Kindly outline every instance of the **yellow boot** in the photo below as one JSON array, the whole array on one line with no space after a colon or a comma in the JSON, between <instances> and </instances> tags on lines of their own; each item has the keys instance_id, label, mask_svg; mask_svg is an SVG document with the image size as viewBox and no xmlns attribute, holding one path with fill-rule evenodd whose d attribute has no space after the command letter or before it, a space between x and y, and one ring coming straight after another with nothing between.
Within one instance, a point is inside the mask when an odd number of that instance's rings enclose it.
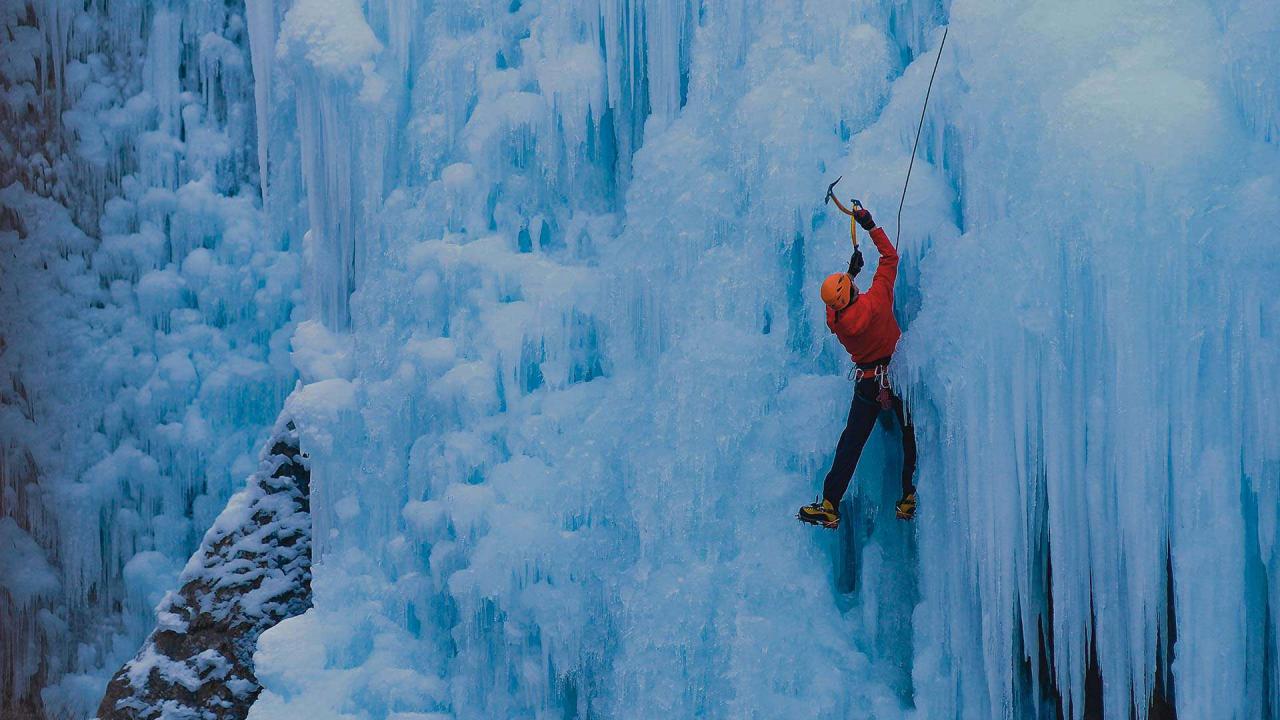
<instances>
[{"instance_id":1,"label":"yellow boot","mask_svg":"<svg viewBox=\"0 0 1280 720\"><path fill-rule=\"evenodd\" d=\"M813 503L803 506L796 515L798 519L809 524L822 526L827 528L834 529L838 527L840 519L838 509L827 500L819 498Z\"/></svg>"},{"instance_id":2,"label":"yellow boot","mask_svg":"<svg viewBox=\"0 0 1280 720\"><path fill-rule=\"evenodd\" d=\"M910 492L903 496L895 505L897 519L906 521L910 521L915 517L917 506L916 492Z\"/></svg>"}]
</instances>

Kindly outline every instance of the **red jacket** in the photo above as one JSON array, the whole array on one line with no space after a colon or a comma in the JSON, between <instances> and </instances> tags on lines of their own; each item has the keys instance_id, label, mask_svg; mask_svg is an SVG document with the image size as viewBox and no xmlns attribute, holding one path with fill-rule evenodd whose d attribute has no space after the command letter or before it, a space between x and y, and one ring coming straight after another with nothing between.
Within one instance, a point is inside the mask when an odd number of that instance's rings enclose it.
<instances>
[{"instance_id":1,"label":"red jacket","mask_svg":"<svg viewBox=\"0 0 1280 720\"><path fill-rule=\"evenodd\" d=\"M893 312L893 293L899 256L882 228L876 227L869 233L880 254L879 264L870 287L865 293L860 293L851 304L838 312L827 306L827 324L851 356L855 363L868 363L892 356L901 333Z\"/></svg>"}]
</instances>

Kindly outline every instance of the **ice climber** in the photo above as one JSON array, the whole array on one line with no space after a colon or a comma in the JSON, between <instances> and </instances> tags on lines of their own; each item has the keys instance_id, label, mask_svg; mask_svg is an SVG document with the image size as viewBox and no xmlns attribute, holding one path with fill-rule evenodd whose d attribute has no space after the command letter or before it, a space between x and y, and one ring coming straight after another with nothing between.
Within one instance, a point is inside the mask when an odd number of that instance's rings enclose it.
<instances>
[{"instance_id":1,"label":"ice climber","mask_svg":"<svg viewBox=\"0 0 1280 720\"><path fill-rule=\"evenodd\" d=\"M858 459L880 413L892 409L902 430L903 464L901 476L902 497L896 504L897 518L910 521L916 513L916 495L913 480L916 458L914 427L908 423L903 403L889 384L888 367L901 333L893 312L893 294L899 256L883 229L876 226L871 214L856 200L851 201L852 211L841 204L829 187L828 196L842 212L851 217L850 232L855 233L854 220L868 232L881 256L871 286L862 294L853 283L864 263L854 235L854 250L847 272L828 275L821 287L821 296L826 306L827 324L851 356L856 366L852 373L855 387L846 425L839 439L830 471L826 475L822 496L813 503L802 507L798 514L800 521L835 529L840 521L839 506L851 480Z\"/></svg>"}]
</instances>

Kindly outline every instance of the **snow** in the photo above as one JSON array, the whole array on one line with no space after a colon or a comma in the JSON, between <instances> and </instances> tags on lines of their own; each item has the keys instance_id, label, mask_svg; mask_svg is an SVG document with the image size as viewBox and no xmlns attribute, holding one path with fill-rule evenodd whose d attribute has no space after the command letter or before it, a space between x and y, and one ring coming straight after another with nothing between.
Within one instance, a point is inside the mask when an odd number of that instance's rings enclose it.
<instances>
[{"instance_id":1,"label":"snow","mask_svg":"<svg viewBox=\"0 0 1280 720\"><path fill-rule=\"evenodd\" d=\"M288 60L293 53L299 53L310 65L319 70L337 75L360 69L373 60L374 56L382 50L382 46L369 27L358 3L353 0L304 0L291 5L280 30L277 53Z\"/></svg>"},{"instance_id":2,"label":"snow","mask_svg":"<svg viewBox=\"0 0 1280 720\"><path fill-rule=\"evenodd\" d=\"M261 636L254 718L831 717L917 718L1148 717L1154 703L1172 702L1180 717L1267 717L1280 707L1277 547L1280 501L1276 276L1280 268L1280 13L1271 1L976 0L474 3L409 0L252 0L232 5L35 3L33 14L0 10L9 41L0 52L0 187L0 369L0 437L0 540L19 550L21 572L0 580L0 621L51 657L6 644L1 677L24 684L47 666L46 707L73 718L144 636L151 609L206 530L226 532L251 510L236 488L280 410L295 420L311 469L315 607ZM840 197L858 197L902 244L896 311L906 331L892 370L920 435L920 516L912 526L892 520L900 452L891 423L872 434L835 534L797 525L793 511L817 493L848 406L847 356L826 331L816 287L848 258L846 221L819 196L841 174ZM899 229L895 212L942 28L949 28ZM269 577L249 606L281 590Z\"/></svg>"},{"instance_id":3,"label":"snow","mask_svg":"<svg viewBox=\"0 0 1280 720\"><path fill-rule=\"evenodd\" d=\"M318 449L332 447L333 438L328 429L336 425L341 416L355 411L357 402L356 387L349 381L338 377L304 385L289 396L286 406L287 413L297 421L300 427L304 428L310 445Z\"/></svg>"},{"instance_id":4,"label":"snow","mask_svg":"<svg viewBox=\"0 0 1280 720\"><path fill-rule=\"evenodd\" d=\"M352 373L353 361L351 348L344 338L329 331L321 324L312 320L299 323L291 339L292 361L303 379L309 382L349 377Z\"/></svg>"}]
</instances>

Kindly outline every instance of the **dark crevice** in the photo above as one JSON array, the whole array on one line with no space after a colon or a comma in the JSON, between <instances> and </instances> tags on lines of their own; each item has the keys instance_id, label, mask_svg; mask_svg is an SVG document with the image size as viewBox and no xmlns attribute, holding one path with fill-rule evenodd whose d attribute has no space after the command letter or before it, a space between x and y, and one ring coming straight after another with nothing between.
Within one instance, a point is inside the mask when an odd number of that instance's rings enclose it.
<instances>
[{"instance_id":1,"label":"dark crevice","mask_svg":"<svg viewBox=\"0 0 1280 720\"><path fill-rule=\"evenodd\" d=\"M1042 556L1045 561L1045 615L1041 618L1038 629L1039 651L1038 669L1040 685L1040 693L1039 697L1043 710L1038 714L1042 716L1047 714L1055 720L1062 720L1065 716L1062 696L1057 684L1057 679L1053 660L1055 647L1053 578L1052 561L1046 540Z\"/></svg>"},{"instance_id":2,"label":"dark crevice","mask_svg":"<svg viewBox=\"0 0 1280 720\"><path fill-rule=\"evenodd\" d=\"M1148 720L1177 720L1174 684L1172 670L1177 632L1176 613L1171 550L1166 543L1165 586L1166 616L1164 620L1163 632L1158 631L1157 644L1156 670L1152 697L1149 704L1147 716Z\"/></svg>"},{"instance_id":3,"label":"dark crevice","mask_svg":"<svg viewBox=\"0 0 1280 720\"><path fill-rule=\"evenodd\" d=\"M1104 693L1105 685L1098 660L1097 647L1097 624L1094 595L1091 588L1090 593L1090 629L1088 641L1088 659L1085 678L1083 720L1104 720Z\"/></svg>"}]
</instances>

